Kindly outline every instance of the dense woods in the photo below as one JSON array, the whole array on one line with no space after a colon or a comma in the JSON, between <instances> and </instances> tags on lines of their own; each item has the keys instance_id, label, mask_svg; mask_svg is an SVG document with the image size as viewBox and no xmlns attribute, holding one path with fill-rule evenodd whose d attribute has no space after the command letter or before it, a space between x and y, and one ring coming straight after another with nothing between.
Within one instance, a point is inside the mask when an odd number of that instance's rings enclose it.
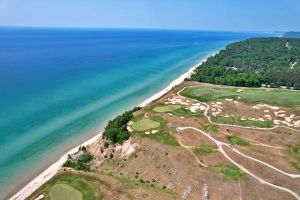
<instances>
[{"instance_id":1,"label":"dense woods","mask_svg":"<svg viewBox=\"0 0 300 200\"><path fill-rule=\"evenodd\" d=\"M127 129L127 123L132 119L133 115L133 113L139 109L140 108L134 108L133 110L127 111L124 113L109 121L107 126L106 126L104 131L103 134L103 138L110 140L113 144L117 143L121 143L126 140L129 139L130 135L130 133Z\"/></svg>"},{"instance_id":2,"label":"dense woods","mask_svg":"<svg viewBox=\"0 0 300 200\"><path fill-rule=\"evenodd\" d=\"M225 85L255 87L261 86L263 84L270 85L270 87L277 87L282 86L293 87L296 89L300 89L300 39L284 38L254 38L228 45L225 50L221 50L218 54L208 59L203 65L199 66L189 80Z\"/></svg>"}]
</instances>

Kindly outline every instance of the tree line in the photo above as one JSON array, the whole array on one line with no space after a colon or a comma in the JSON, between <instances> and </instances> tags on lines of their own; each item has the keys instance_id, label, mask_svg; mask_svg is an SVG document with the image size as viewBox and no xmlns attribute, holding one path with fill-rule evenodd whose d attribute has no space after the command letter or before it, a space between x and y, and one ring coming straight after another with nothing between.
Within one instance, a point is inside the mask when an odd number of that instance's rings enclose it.
<instances>
[{"instance_id":1,"label":"tree line","mask_svg":"<svg viewBox=\"0 0 300 200\"><path fill-rule=\"evenodd\" d=\"M253 38L243 41L234 43L227 46L225 50L221 50L218 54L212 57L208 58L206 62L197 68L189 80L216 84L236 86L254 87L258 87L264 84L273 87L286 86L289 88L299 89L300 81L300 39L282 38Z\"/></svg>"},{"instance_id":2,"label":"tree line","mask_svg":"<svg viewBox=\"0 0 300 200\"><path fill-rule=\"evenodd\" d=\"M103 133L103 138L106 139L110 140L113 144L117 143L121 143L126 140L129 139L130 135L130 133L127 129L127 125L130 120L132 119L133 115L134 112L140 109L140 108L137 107L129 111L127 111L113 119L109 121Z\"/></svg>"}]
</instances>

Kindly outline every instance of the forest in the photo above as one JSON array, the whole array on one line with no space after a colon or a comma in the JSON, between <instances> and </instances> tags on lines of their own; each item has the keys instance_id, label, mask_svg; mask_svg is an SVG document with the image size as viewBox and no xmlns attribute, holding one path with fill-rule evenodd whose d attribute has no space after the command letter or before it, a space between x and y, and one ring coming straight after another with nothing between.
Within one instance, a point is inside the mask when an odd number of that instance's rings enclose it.
<instances>
[{"instance_id":1,"label":"forest","mask_svg":"<svg viewBox=\"0 0 300 200\"><path fill-rule=\"evenodd\" d=\"M216 84L236 86L254 87L258 87L264 84L271 87L276 87L285 86L288 88L300 89L300 39L288 38L254 38L231 44L214 56L208 58L206 62L197 68L189 80Z\"/></svg>"},{"instance_id":2,"label":"forest","mask_svg":"<svg viewBox=\"0 0 300 200\"><path fill-rule=\"evenodd\" d=\"M103 137L104 139L108 139L112 144L119 143L121 143L126 140L129 139L130 135L130 133L127 129L127 124L132 118L135 111L139 110L139 108L137 107L129 111L127 111L113 119L109 121L107 126L106 126L104 131L103 133Z\"/></svg>"}]
</instances>

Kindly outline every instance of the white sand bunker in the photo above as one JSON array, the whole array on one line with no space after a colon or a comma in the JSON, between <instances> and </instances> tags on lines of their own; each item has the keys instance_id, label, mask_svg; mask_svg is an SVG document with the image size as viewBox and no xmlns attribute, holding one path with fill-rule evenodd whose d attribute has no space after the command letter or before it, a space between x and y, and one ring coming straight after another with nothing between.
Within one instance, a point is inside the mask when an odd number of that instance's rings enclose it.
<instances>
[{"instance_id":1,"label":"white sand bunker","mask_svg":"<svg viewBox=\"0 0 300 200\"><path fill-rule=\"evenodd\" d=\"M190 104L191 102L190 100L182 98L182 97L175 95L170 98L167 98L167 101L165 101L165 104L175 104L186 105L186 106Z\"/></svg>"}]
</instances>

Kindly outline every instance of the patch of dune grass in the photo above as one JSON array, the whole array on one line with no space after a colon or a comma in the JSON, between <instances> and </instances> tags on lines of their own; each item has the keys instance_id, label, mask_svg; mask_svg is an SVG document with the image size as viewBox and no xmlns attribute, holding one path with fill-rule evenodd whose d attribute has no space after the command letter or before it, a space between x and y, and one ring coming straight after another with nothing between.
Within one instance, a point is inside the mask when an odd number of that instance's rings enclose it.
<instances>
[{"instance_id":1,"label":"patch of dune grass","mask_svg":"<svg viewBox=\"0 0 300 200\"><path fill-rule=\"evenodd\" d=\"M215 125L209 125L205 128L209 131L214 132L218 132L219 130L219 126Z\"/></svg>"},{"instance_id":2,"label":"patch of dune grass","mask_svg":"<svg viewBox=\"0 0 300 200\"><path fill-rule=\"evenodd\" d=\"M250 145L248 141L244 140L244 139L232 134L233 135L228 136L229 141L232 143L242 146L248 146Z\"/></svg>"},{"instance_id":3,"label":"patch of dune grass","mask_svg":"<svg viewBox=\"0 0 300 200\"><path fill-rule=\"evenodd\" d=\"M230 178L234 180L239 180L244 174L241 170L236 167L232 165L225 165L221 167L221 171L225 176Z\"/></svg>"},{"instance_id":4,"label":"patch of dune grass","mask_svg":"<svg viewBox=\"0 0 300 200\"><path fill-rule=\"evenodd\" d=\"M180 146L178 142L175 137L173 137L170 133L162 131L160 131L160 132L148 134L142 133L138 133L138 135L142 136L140 137L148 138L152 140L156 140L155 141L159 142L172 146Z\"/></svg>"},{"instance_id":5,"label":"patch of dune grass","mask_svg":"<svg viewBox=\"0 0 300 200\"><path fill-rule=\"evenodd\" d=\"M229 117L219 116L215 116L217 117L213 117L211 118L213 122L223 124L234 124L236 122L234 118L230 116Z\"/></svg>"},{"instance_id":6,"label":"patch of dune grass","mask_svg":"<svg viewBox=\"0 0 300 200\"><path fill-rule=\"evenodd\" d=\"M203 147L199 147L194 150L195 153L200 154L209 154L214 152L214 149L212 147L204 146Z\"/></svg>"}]
</instances>

